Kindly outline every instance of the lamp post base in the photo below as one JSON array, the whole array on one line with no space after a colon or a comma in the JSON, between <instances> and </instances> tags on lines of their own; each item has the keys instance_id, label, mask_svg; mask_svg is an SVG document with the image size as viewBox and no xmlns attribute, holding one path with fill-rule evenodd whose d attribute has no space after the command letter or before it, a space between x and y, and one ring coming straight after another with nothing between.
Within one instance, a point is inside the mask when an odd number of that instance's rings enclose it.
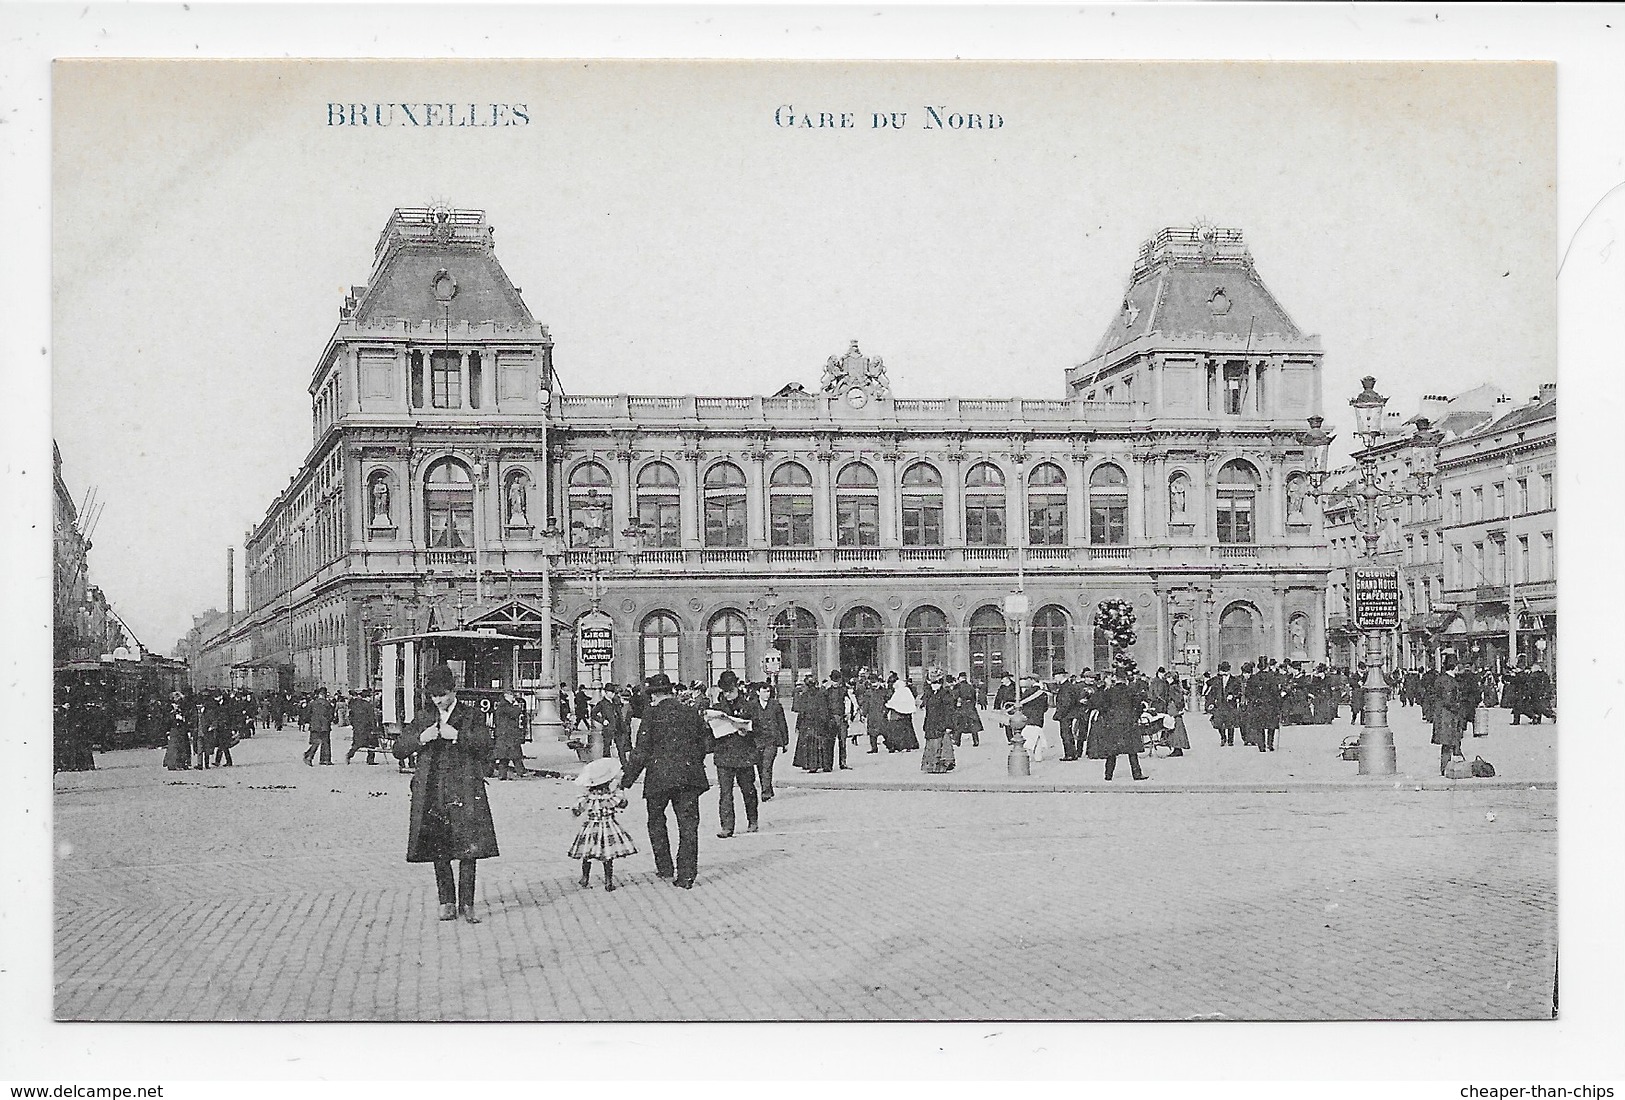
<instances>
[{"instance_id":1,"label":"lamp post base","mask_svg":"<svg viewBox=\"0 0 1625 1100\"><path fill-rule=\"evenodd\" d=\"M1389 735L1385 738L1380 736L1373 742L1368 740L1376 730L1369 728L1363 731L1359 749L1358 766L1358 775L1389 776L1397 774L1397 753L1392 741L1391 730L1384 728L1379 732Z\"/></svg>"},{"instance_id":2,"label":"lamp post base","mask_svg":"<svg viewBox=\"0 0 1625 1100\"><path fill-rule=\"evenodd\" d=\"M532 742L562 741L567 738L557 707L557 687L552 685L544 685L538 690L536 710L532 718Z\"/></svg>"}]
</instances>

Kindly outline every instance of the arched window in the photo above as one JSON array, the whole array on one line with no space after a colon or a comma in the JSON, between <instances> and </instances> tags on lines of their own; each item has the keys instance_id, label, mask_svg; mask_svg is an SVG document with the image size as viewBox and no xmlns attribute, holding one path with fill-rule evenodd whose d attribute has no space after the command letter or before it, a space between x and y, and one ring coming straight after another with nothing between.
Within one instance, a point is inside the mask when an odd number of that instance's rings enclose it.
<instances>
[{"instance_id":1,"label":"arched window","mask_svg":"<svg viewBox=\"0 0 1625 1100\"><path fill-rule=\"evenodd\" d=\"M941 546L943 542L942 523L943 498L941 477L937 469L929 463L920 462L908 467L902 478L902 545L907 546Z\"/></svg>"},{"instance_id":2,"label":"arched window","mask_svg":"<svg viewBox=\"0 0 1625 1100\"><path fill-rule=\"evenodd\" d=\"M967 545L980 546L997 546L1005 544L1005 483L1002 471L992 463L981 462L971 467L966 476L964 505L965 515L965 536Z\"/></svg>"},{"instance_id":3,"label":"arched window","mask_svg":"<svg viewBox=\"0 0 1625 1100\"><path fill-rule=\"evenodd\" d=\"M813 499L810 475L805 467L796 462L787 462L776 468L770 477L770 545L776 547L809 547L813 545Z\"/></svg>"},{"instance_id":4,"label":"arched window","mask_svg":"<svg viewBox=\"0 0 1625 1100\"><path fill-rule=\"evenodd\" d=\"M1044 463L1035 467L1028 476L1028 489L1029 544L1036 546L1064 546L1067 540L1067 506L1065 473L1054 463Z\"/></svg>"},{"instance_id":5,"label":"arched window","mask_svg":"<svg viewBox=\"0 0 1625 1100\"><path fill-rule=\"evenodd\" d=\"M715 547L742 547L746 545L746 483L742 471L732 463L722 462L710 468L704 477L704 527L705 545Z\"/></svg>"},{"instance_id":6,"label":"arched window","mask_svg":"<svg viewBox=\"0 0 1625 1100\"><path fill-rule=\"evenodd\" d=\"M817 622L811 613L803 608L787 607L778 612L772 622L773 644L780 654L780 679L791 684L799 683L804 676L816 673L816 646L818 635Z\"/></svg>"},{"instance_id":7,"label":"arched window","mask_svg":"<svg viewBox=\"0 0 1625 1100\"><path fill-rule=\"evenodd\" d=\"M1089 485L1090 540L1092 544L1113 545L1126 543L1128 496L1127 480L1122 468L1108 463L1097 467L1091 475Z\"/></svg>"},{"instance_id":8,"label":"arched window","mask_svg":"<svg viewBox=\"0 0 1625 1100\"><path fill-rule=\"evenodd\" d=\"M1256 470L1249 464L1240 460L1232 460L1220 469L1217 481L1217 530L1219 543L1252 543L1256 541L1255 506L1259 480Z\"/></svg>"},{"instance_id":9,"label":"arched window","mask_svg":"<svg viewBox=\"0 0 1625 1100\"><path fill-rule=\"evenodd\" d=\"M1046 605L1033 616L1031 630L1031 666L1033 674L1045 680L1063 674L1066 670L1068 618L1064 610L1057 605Z\"/></svg>"},{"instance_id":10,"label":"arched window","mask_svg":"<svg viewBox=\"0 0 1625 1100\"><path fill-rule=\"evenodd\" d=\"M638 522L645 535L645 545L654 548L675 548L681 545L679 482L675 470L665 462L654 462L644 467L638 474L637 500Z\"/></svg>"},{"instance_id":11,"label":"arched window","mask_svg":"<svg viewBox=\"0 0 1625 1100\"><path fill-rule=\"evenodd\" d=\"M675 681L679 680L679 651L680 625L674 616L665 612L657 612L650 615L644 620L640 629L641 655L641 675L646 678L658 672L664 672Z\"/></svg>"},{"instance_id":12,"label":"arched window","mask_svg":"<svg viewBox=\"0 0 1625 1100\"><path fill-rule=\"evenodd\" d=\"M609 474L603 466L595 462L587 462L575 468L569 478L569 509L571 545L584 548L609 548L612 544L611 532L613 525Z\"/></svg>"},{"instance_id":13,"label":"arched window","mask_svg":"<svg viewBox=\"0 0 1625 1100\"><path fill-rule=\"evenodd\" d=\"M427 542L431 548L460 548L473 546L473 487L468 468L462 462L446 457L431 465L426 474L424 492Z\"/></svg>"},{"instance_id":14,"label":"arched window","mask_svg":"<svg viewBox=\"0 0 1625 1100\"><path fill-rule=\"evenodd\" d=\"M948 661L948 621L943 612L933 606L922 606L911 612L904 622L904 651L907 677L913 684L923 680L926 670L934 666L946 668Z\"/></svg>"},{"instance_id":15,"label":"arched window","mask_svg":"<svg viewBox=\"0 0 1625 1100\"><path fill-rule=\"evenodd\" d=\"M722 672L731 669L742 679L746 679L746 621L738 611L723 610L712 617L707 628L707 684L715 685Z\"/></svg>"},{"instance_id":16,"label":"arched window","mask_svg":"<svg viewBox=\"0 0 1625 1100\"><path fill-rule=\"evenodd\" d=\"M879 546L878 525L878 482L874 471L865 464L854 462L843 468L837 476L836 509L837 513L837 547Z\"/></svg>"},{"instance_id":17,"label":"arched window","mask_svg":"<svg viewBox=\"0 0 1625 1100\"><path fill-rule=\"evenodd\" d=\"M1092 640L1093 668L1098 672L1103 673L1111 668L1113 655L1111 637L1103 628L1095 627Z\"/></svg>"}]
</instances>

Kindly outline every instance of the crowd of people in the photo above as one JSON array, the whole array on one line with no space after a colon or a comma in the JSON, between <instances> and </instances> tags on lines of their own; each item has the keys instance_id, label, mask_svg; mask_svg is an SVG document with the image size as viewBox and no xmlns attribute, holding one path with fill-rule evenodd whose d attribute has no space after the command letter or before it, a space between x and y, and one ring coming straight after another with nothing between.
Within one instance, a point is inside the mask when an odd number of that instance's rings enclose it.
<instances>
[{"instance_id":1,"label":"crowd of people","mask_svg":"<svg viewBox=\"0 0 1625 1100\"><path fill-rule=\"evenodd\" d=\"M1358 723L1365 669L1293 668L1268 657L1188 678L1164 667L1149 676L1124 656L1107 668L1046 678L1003 676L989 686L933 667L914 679L867 668L804 679L792 692L787 711L795 716L792 765L810 774L851 768L849 753L920 753L921 772L951 772L966 740L976 748L989 729L1023 745L1032 759L1097 760L1109 782L1125 756L1133 780L1146 780L1139 756L1156 746L1177 757L1192 750L1184 716L1192 709L1206 710L1223 746L1275 751L1282 726L1331 723L1345 703ZM760 830L764 804L773 799L776 758L791 747L792 723L772 681L748 683L726 670L710 690L700 683L677 685L659 672L638 686L610 684L561 692L561 713L575 745L592 748L578 782L587 789L574 810L584 820L567 854L582 863L581 886L591 885L591 863L602 863L604 888L614 890L613 863L638 852L636 840L617 822L629 789L641 779L649 844L659 878L692 889L698 876L700 799L717 779L719 840L735 836L741 808L747 834ZM449 669L436 668L424 680L430 702L388 747L412 780L407 860L434 864L441 919L480 922L473 908L477 860L499 854L484 782L524 775L525 708L511 690L486 711L458 698ZM172 770L232 765L230 750L259 723L276 729L291 720L309 734L303 762L331 766L331 730L349 728L348 764L360 753L372 765L384 750L378 692L317 690L302 695L222 690L172 695L164 721L169 735L163 766ZM1478 708L1499 705L1536 722L1553 715L1551 678L1538 667L1491 675L1446 657L1442 669L1384 671L1396 705L1422 707L1441 751L1441 773L1460 752L1464 737L1484 734Z\"/></svg>"}]
</instances>

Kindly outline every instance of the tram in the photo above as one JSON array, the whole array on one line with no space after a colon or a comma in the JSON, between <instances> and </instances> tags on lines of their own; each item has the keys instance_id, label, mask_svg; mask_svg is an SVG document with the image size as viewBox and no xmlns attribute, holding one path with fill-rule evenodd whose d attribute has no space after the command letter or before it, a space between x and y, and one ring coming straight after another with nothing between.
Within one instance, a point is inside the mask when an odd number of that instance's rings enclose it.
<instances>
[{"instance_id":1,"label":"tram","mask_svg":"<svg viewBox=\"0 0 1625 1100\"><path fill-rule=\"evenodd\" d=\"M494 703L511 689L526 709L525 736L529 741L528 694L520 679L520 652L532 639L485 629L473 630L441 630L383 638L378 642L381 698L381 720L384 736L393 741L415 717L418 711L432 706L422 684L429 670L443 665L451 672L459 699L481 709L489 723Z\"/></svg>"},{"instance_id":2,"label":"tram","mask_svg":"<svg viewBox=\"0 0 1625 1100\"><path fill-rule=\"evenodd\" d=\"M166 743L170 693L187 690L188 666L182 661L145 653L140 659L84 660L58 664L53 673L57 723L74 725L97 751L160 746Z\"/></svg>"}]
</instances>

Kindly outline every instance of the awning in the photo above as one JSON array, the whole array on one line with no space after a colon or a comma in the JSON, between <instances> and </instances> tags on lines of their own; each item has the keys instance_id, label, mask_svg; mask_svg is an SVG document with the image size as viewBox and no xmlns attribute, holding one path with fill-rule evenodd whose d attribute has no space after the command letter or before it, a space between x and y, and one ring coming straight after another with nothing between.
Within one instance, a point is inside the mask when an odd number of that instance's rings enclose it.
<instances>
[{"instance_id":1,"label":"awning","mask_svg":"<svg viewBox=\"0 0 1625 1100\"><path fill-rule=\"evenodd\" d=\"M534 640L522 636L502 634L492 631L466 630L443 630L396 636L381 639L377 644L386 644L410 641L463 640L505 641L525 644Z\"/></svg>"}]
</instances>

